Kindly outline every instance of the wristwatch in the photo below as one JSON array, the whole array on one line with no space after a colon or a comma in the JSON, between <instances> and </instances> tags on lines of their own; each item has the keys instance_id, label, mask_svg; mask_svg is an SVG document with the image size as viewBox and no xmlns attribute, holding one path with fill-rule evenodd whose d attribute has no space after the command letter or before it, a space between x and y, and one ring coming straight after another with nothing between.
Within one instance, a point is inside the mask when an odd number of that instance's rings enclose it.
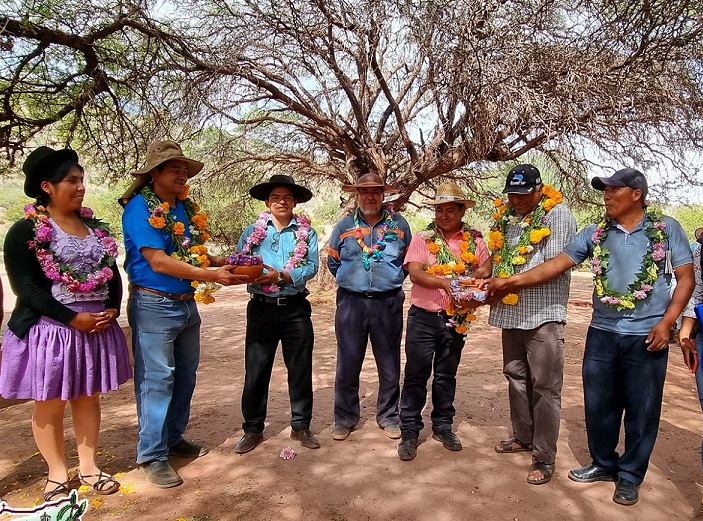
<instances>
[{"instance_id":1,"label":"wristwatch","mask_svg":"<svg viewBox=\"0 0 703 521\"><path fill-rule=\"evenodd\" d=\"M281 285L285 283L285 278L283 270L278 273L278 276L276 282L277 285Z\"/></svg>"}]
</instances>

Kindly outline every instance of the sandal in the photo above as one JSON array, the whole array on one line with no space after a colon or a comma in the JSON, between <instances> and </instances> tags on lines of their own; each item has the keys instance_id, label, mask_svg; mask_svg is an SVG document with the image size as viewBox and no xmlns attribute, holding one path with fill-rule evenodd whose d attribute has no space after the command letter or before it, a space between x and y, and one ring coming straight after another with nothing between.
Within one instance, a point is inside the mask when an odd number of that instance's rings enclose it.
<instances>
[{"instance_id":1,"label":"sandal","mask_svg":"<svg viewBox=\"0 0 703 521\"><path fill-rule=\"evenodd\" d=\"M44 493L43 497L46 503L47 502L51 501L54 497L60 495L64 495L68 496L70 493L68 486L70 479L64 482L58 482L47 478L47 484L50 483L57 485L54 489Z\"/></svg>"},{"instance_id":2,"label":"sandal","mask_svg":"<svg viewBox=\"0 0 703 521\"><path fill-rule=\"evenodd\" d=\"M498 445L495 446L495 451L498 453L512 453L532 451L533 449L531 444L525 444L516 438L501 441Z\"/></svg>"},{"instance_id":3,"label":"sandal","mask_svg":"<svg viewBox=\"0 0 703 521\"><path fill-rule=\"evenodd\" d=\"M106 495L112 494L118 491L121 486L119 482L115 480L113 476L106 474L99 470L99 474L87 475L78 474L79 480L83 485L90 486L99 494ZM97 480L92 484L87 481L86 478L97 478Z\"/></svg>"},{"instance_id":4,"label":"sandal","mask_svg":"<svg viewBox=\"0 0 703 521\"><path fill-rule=\"evenodd\" d=\"M543 477L540 479L530 479L528 473L527 483L533 485L539 485L547 483L551 480L554 470L554 464L546 464L540 461L535 459L530 467L530 472L537 471L541 473Z\"/></svg>"}]
</instances>

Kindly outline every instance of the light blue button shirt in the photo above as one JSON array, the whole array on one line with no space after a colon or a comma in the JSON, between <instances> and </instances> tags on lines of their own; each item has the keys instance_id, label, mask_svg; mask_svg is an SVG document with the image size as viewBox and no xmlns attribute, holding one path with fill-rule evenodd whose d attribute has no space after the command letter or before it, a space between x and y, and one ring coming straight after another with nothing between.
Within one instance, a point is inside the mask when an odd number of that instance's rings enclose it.
<instances>
[{"instance_id":1,"label":"light blue button shirt","mask_svg":"<svg viewBox=\"0 0 703 521\"><path fill-rule=\"evenodd\" d=\"M252 247L252 254L261 255L265 264L273 267L279 272L283 270L296 244L295 233L300 226L294 217L290 223L279 232L270 218L267 224L267 233L261 244ZM292 296L304 291L307 281L313 278L317 272L319 267L318 239L315 230L311 227L308 236L308 250L305 257L306 263L302 266L289 270L292 282L281 286L280 292L267 296ZM237 244L236 251L241 252L248 238L253 232L255 228L255 223L247 227L242 234ZM249 284L247 290L251 293L266 295L259 284Z\"/></svg>"},{"instance_id":2,"label":"light blue button shirt","mask_svg":"<svg viewBox=\"0 0 703 521\"><path fill-rule=\"evenodd\" d=\"M669 305L671 298L671 287L673 274L665 272L666 259L659 262L658 278L648 298L637 303L635 309L618 311L614 308L603 304L593 291L593 306L592 327L622 334L645 335L660 321ZM629 285L635 281L636 275L640 270L644 254L652 247L643 227L645 217L637 227L629 232L617 224L611 227L603 244L610 252L608 267L606 272L609 288L620 293L627 293ZM667 236L667 251L670 256L671 265L674 269L692 262L688 239L679 223L671 217L664 216ZM566 247L563 252L578 264L591 257L593 253L594 245L591 238L596 225L592 224L581 231Z\"/></svg>"}]
</instances>

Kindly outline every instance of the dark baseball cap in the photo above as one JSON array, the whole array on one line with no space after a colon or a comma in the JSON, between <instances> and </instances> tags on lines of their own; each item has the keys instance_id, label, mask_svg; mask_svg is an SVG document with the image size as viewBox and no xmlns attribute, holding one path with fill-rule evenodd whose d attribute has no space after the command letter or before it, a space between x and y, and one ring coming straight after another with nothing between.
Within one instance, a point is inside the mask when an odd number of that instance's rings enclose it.
<instances>
[{"instance_id":1,"label":"dark baseball cap","mask_svg":"<svg viewBox=\"0 0 703 521\"><path fill-rule=\"evenodd\" d=\"M534 192L542 183L541 175L538 169L534 166L530 164L523 164L513 167L508 173L505 186L503 193L524 194L529 194Z\"/></svg>"},{"instance_id":2,"label":"dark baseball cap","mask_svg":"<svg viewBox=\"0 0 703 521\"><path fill-rule=\"evenodd\" d=\"M615 172L611 177L596 177L591 180L591 184L593 188L603 191L606 186L623 187L628 187L641 190L642 194L642 201L645 201L648 191L648 186L647 181L643 173L635 169L629 168L625 168Z\"/></svg>"}]
</instances>

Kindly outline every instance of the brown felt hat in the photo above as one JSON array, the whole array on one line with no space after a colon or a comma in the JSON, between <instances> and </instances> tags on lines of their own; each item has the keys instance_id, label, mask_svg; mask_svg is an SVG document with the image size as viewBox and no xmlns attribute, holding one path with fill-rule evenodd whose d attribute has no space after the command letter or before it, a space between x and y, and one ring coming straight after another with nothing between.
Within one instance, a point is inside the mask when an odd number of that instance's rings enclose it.
<instances>
[{"instance_id":1,"label":"brown felt hat","mask_svg":"<svg viewBox=\"0 0 703 521\"><path fill-rule=\"evenodd\" d=\"M360 188L382 188L385 193L394 193L399 190L394 186L385 184L383 180L379 175L371 173L362 175L358 180L356 184L350 185L344 185L342 189L346 192L356 192Z\"/></svg>"}]
</instances>

